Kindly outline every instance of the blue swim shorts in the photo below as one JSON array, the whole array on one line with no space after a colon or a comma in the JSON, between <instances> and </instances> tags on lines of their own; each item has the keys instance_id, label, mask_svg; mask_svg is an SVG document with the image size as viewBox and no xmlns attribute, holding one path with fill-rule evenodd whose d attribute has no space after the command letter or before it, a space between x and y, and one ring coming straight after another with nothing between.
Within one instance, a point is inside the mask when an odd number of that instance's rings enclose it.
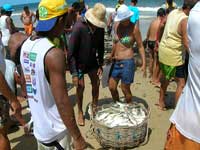
<instances>
[{"instance_id":1,"label":"blue swim shorts","mask_svg":"<svg viewBox=\"0 0 200 150\"><path fill-rule=\"evenodd\" d=\"M122 83L126 84L130 84L133 83L135 70L135 64L134 59L128 59L124 60L116 60L113 64L111 71L110 76L116 79L120 79Z\"/></svg>"}]
</instances>

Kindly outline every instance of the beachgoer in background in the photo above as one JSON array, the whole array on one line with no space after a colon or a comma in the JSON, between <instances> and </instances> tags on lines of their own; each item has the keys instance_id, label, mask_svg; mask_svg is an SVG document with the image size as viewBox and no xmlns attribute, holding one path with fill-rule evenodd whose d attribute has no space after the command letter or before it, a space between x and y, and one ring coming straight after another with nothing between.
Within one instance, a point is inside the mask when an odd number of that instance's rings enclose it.
<instances>
[{"instance_id":1,"label":"beachgoer in background","mask_svg":"<svg viewBox=\"0 0 200 150\"><path fill-rule=\"evenodd\" d=\"M107 25L108 35L112 37L113 37L114 33L114 28L115 24L114 19L117 14L117 10L120 6L119 4L118 7L116 7L114 12L110 14L109 19L108 17Z\"/></svg>"},{"instance_id":2,"label":"beachgoer in background","mask_svg":"<svg viewBox=\"0 0 200 150\"><path fill-rule=\"evenodd\" d=\"M152 21L150 25L148 30L146 40L147 38L147 44L149 52L149 66L150 78L152 78L152 84L156 85L156 86L160 87L160 73L158 57L158 52L156 47L156 43L158 31L161 22L166 16L166 14L165 9L161 8L157 10L157 18Z\"/></svg>"},{"instance_id":3,"label":"beachgoer in background","mask_svg":"<svg viewBox=\"0 0 200 150\"><path fill-rule=\"evenodd\" d=\"M132 48L135 41L137 43L142 60L142 65L141 70L145 73L146 68L145 53L139 28L138 26L130 22L130 18L133 14L134 13L130 11L126 5L121 5L117 11L117 15L115 18L115 22L118 22L115 27L114 32L115 30L115 35L113 41L113 48L111 54L111 59L113 60L113 64L111 68L109 83L109 88L111 92L114 102L119 101L119 95L117 90L117 86L120 79L121 81L121 88L124 95L127 103L131 103L132 101L132 94L130 88L130 86L134 79L134 73L136 68L134 62L134 58L133 60L134 53Z\"/></svg>"},{"instance_id":4,"label":"beachgoer in background","mask_svg":"<svg viewBox=\"0 0 200 150\"><path fill-rule=\"evenodd\" d=\"M104 51L104 29L106 26L105 22L106 9L104 5L100 3L96 3L94 7L90 9L86 12L85 17L82 17L81 20L77 21L73 28L69 44L68 55L68 60L70 71L72 75L72 79L77 89L77 93L78 111L78 125L85 125L85 122L82 108L83 100L83 94L85 85L84 80L84 74L88 74L91 81L92 87L92 112L95 113L98 101L99 93L99 88L100 82L99 78L102 74L102 70Z\"/></svg>"},{"instance_id":5,"label":"beachgoer in background","mask_svg":"<svg viewBox=\"0 0 200 150\"><path fill-rule=\"evenodd\" d=\"M175 110L170 119L171 123L172 123L170 128L168 132L167 139L165 147L165 150L199 150L200 148L200 111L200 96L199 98L200 88L199 84L200 82L200 44L199 40L200 32L199 28L200 24L200 18L199 20L200 12L200 1L194 6L194 4L199 0L184 0L185 6L190 8L195 7L190 11L188 22L188 28L189 50L190 48L189 57L189 68L188 66L189 73L186 85L181 95Z\"/></svg>"},{"instance_id":6,"label":"beachgoer in background","mask_svg":"<svg viewBox=\"0 0 200 150\"><path fill-rule=\"evenodd\" d=\"M6 50L6 59L10 59L10 53L8 47L8 41L10 37L10 35L16 32L17 32L17 30L15 26L11 17L12 12L14 11L13 7L9 4L4 4L1 9L0 25L0 29L2 33L2 41L4 46Z\"/></svg>"},{"instance_id":7,"label":"beachgoer in background","mask_svg":"<svg viewBox=\"0 0 200 150\"><path fill-rule=\"evenodd\" d=\"M118 0L118 2L115 7L115 9L118 9L123 3L124 5L124 0Z\"/></svg>"},{"instance_id":8,"label":"beachgoer in background","mask_svg":"<svg viewBox=\"0 0 200 150\"><path fill-rule=\"evenodd\" d=\"M0 142L1 140L0 149L3 150L11 150L9 141L7 135L7 131L8 125L7 120L9 116L9 102L11 107L13 112L16 117L17 118L21 118L21 106L14 93L12 92L7 83L4 76L6 67L4 58L3 49L3 44L0 36L0 86L0 108Z\"/></svg>"},{"instance_id":9,"label":"beachgoer in background","mask_svg":"<svg viewBox=\"0 0 200 150\"><path fill-rule=\"evenodd\" d=\"M158 104L155 104L162 110L166 110L165 101L165 94L171 78L174 77L177 83L177 87L175 95L175 103L177 103L179 97L185 85L185 50L189 50L188 47L187 26L187 19L189 14L190 8L189 10L188 6L183 5L183 7L182 8L173 10L167 17L167 21L165 25L164 30L161 41L159 45L159 58L160 66L162 73L161 82L160 95Z\"/></svg>"},{"instance_id":10,"label":"beachgoer in background","mask_svg":"<svg viewBox=\"0 0 200 150\"><path fill-rule=\"evenodd\" d=\"M136 0L131 0L131 5L129 7L130 10L134 13L132 17L130 19L131 22L135 24L138 23L139 26L139 17L140 13L138 8L136 6L138 1Z\"/></svg>"},{"instance_id":11,"label":"beachgoer in background","mask_svg":"<svg viewBox=\"0 0 200 150\"><path fill-rule=\"evenodd\" d=\"M80 19L80 17L79 12L81 7L80 6L79 2L75 2L73 3L71 8L69 8L68 13L66 24L65 29L66 36L67 40L66 38L67 42L67 47L69 44L69 38L70 38L73 26L78 19Z\"/></svg>"},{"instance_id":12,"label":"beachgoer in background","mask_svg":"<svg viewBox=\"0 0 200 150\"><path fill-rule=\"evenodd\" d=\"M22 23L23 23L25 32L27 35L32 35L33 27L33 25L36 21L36 15L31 11L30 11L28 6L25 6L22 13L20 18Z\"/></svg>"},{"instance_id":13,"label":"beachgoer in background","mask_svg":"<svg viewBox=\"0 0 200 150\"><path fill-rule=\"evenodd\" d=\"M78 0L79 3L81 8L80 9L80 15L83 16L84 16L86 12L89 8L89 6L85 4L85 1L83 0Z\"/></svg>"},{"instance_id":14,"label":"beachgoer in background","mask_svg":"<svg viewBox=\"0 0 200 150\"><path fill-rule=\"evenodd\" d=\"M35 30L37 32L36 35L30 37L25 41L21 47L20 58L20 62L22 67L22 71L25 79L26 85L26 90L32 117L33 119L34 136L36 137L38 145L38 150L60 149L71 150L70 138L69 136L71 135L73 139L74 148L82 150L86 148L86 144L78 128L75 120L73 107L71 104L67 93L65 75L65 59L64 54L62 49L56 48L52 41L56 37L60 37L64 32L64 28L67 16L68 6L65 0L42 0L39 4L38 11L39 9L39 20Z\"/></svg>"},{"instance_id":15,"label":"beachgoer in background","mask_svg":"<svg viewBox=\"0 0 200 150\"><path fill-rule=\"evenodd\" d=\"M166 11L167 9L171 11L172 10L177 8L177 4L173 1L175 0L166 0L166 1L161 7L165 9Z\"/></svg>"}]
</instances>

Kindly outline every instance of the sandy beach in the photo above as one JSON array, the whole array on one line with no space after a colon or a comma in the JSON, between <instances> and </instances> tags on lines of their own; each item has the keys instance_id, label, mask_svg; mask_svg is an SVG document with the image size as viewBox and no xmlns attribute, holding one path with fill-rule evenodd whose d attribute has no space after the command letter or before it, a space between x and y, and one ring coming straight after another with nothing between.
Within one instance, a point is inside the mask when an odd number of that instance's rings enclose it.
<instances>
[{"instance_id":1,"label":"sandy beach","mask_svg":"<svg viewBox=\"0 0 200 150\"><path fill-rule=\"evenodd\" d=\"M139 66L135 73L134 85L133 83L131 87L133 97L133 101L145 101L148 105L150 107L151 111L149 122L149 130L150 130L148 143L143 146L137 147L133 149L138 150L163 150L164 145L166 138L166 134L170 124L169 118L173 111L173 109L169 109L166 111L162 111L154 104L158 102L159 94L159 89L152 85L149 78L143 78L142 72L141 72ZM37 145L36 141L33 136L26 136L21 128L14 129L8 134L11 144L12 150L37 150ZM91 89L91 85L88 77L86 74L85 79L86 85L84 95L84 103L83 107L85 111L86 123L85 127L80 127L80 129L87 142L96 150L101 150L105 149L100 146L93 136L87 136L90 129L91 123L89 119L88 112L88 104L92 101ZM72 83L70 72L66 72L66 77L68 90L68 94L74 106L75 114L77 118L77 109L75 93L75 88ZM103 88L100 85L100 90L99 103L106 102L110 102L112 101L110 92L108 88ZM174 94L176 86L173 81L169 86L166 96L166 100L169 106L173 106ZM145 38L147 29L152 19L142 19L140 22L140 26L143 39ZM23 114L28 122L30 118L30 115L27 110L27 104L24 100L22 103L23 107ZM110 41L106 41L105 45L106 49L110 49L111 44ZM119 86L120 97L124 96L123 95Z\"/></svg>"},{"instance_id":2,"label":"sandy beach","mask_svg":"<svg viewBox=\"0 0 200 150\"><path fill-rule=\"evenodd\" d=\"M150 79L142 77L142 73L138 68L135 74L135 79L134 83L131 88L133 95L133 100L146 101L149 106L151 110L151 113L149 121L149 126L150 130L149 139L148 143L146 145L135 148L135 150L162 150L165 142L167 129L168 129L170 124L169 118L174 109L170 109L166 111L162 111L157 108L154 104L157 102L159 94L159 89L155 87L150 83ZM22 129L17 129L9 133L9 138L12 146L12 150L37 150L37 144L33 136L25 136ZM86 125L83 127L79 127L85 138L90 128L91 122L89 119L87 109L88 111L88 105L91 101L92 97L91 96L91 85L88 77L85 75L86 82L86 86L84 96L84 105L83 107L85 111L86 117ZM74 106L74 109L77 117L77 107L75 97L75 87L73 87L70 74L69 75L69 71L66 75L69 96ZM104 88L100 87L100 95L99 99L100 103L103 101L111 101L111 96L108 88ZM168 89L166 98L169 105L171 104L174 98L175 84L171 83ZM87 142L92 145L93 148L97 150L103 150L103 149L94 138L93 136L86 137ZM24 110L23 111L27 120L29 119L29 114L27 114L26 106L26 102L22 102ZM121 91L119 86L120 96L123 96Z\"/></svg>"}]
</instances>

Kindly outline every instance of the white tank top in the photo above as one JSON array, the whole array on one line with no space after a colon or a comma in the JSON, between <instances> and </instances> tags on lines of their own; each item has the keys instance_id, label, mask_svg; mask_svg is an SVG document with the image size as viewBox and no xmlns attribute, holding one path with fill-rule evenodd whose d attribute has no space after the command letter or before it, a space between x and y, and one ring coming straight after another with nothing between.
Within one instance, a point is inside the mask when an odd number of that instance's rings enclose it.
<instances>
[{"instance_id":1,"label":"white tank top","mask_svg":"<svg viewBox=\"0 0 200 150\"><path fill-rule=\"evenodd\" d=\"M199 29L200 25L200 18L199 20L200 12L200 2L198 2L192 10L191 10L188 21L188 33L190 52L188 71L189 71L187 82L185 87L180 97L177 105L175 110L170 119L171 122L175 124L180 133L186 137L198 143L200 143L200 68L200 41L199 43L200 31Z\"/></svg>"},{"instance_id":2,"label":"white tank top","mask_svg":"<svg viewBox=\"0 0 200 150\"><path fill-rule=\"evenodd\" d=\"M66 132L66 128L58 112L57 107L55 103L55 100L52 94L51 88L45 76L44 61L45 56L50 49L55 46L46 38L42 38L31 41L29 37L24 43L21 50L20 59L26 82L26 88L28 96L28 99L33 119L34 135L38 141L45 143L49 143L57 140L67 134Z\"/></svg>"},{"instance_id":3,"label":"white tank top","mask_svg":"<svg viewBox=\"0 0 200 150\"><path fill-rule=\"evenodd\" d=\"M8 16L3 15L3 16L0 17L0 29L2 33L2 41L4 46L8 46L8 41L11 35L7 26L6 20Z\"/></svg>"}]
</instances>

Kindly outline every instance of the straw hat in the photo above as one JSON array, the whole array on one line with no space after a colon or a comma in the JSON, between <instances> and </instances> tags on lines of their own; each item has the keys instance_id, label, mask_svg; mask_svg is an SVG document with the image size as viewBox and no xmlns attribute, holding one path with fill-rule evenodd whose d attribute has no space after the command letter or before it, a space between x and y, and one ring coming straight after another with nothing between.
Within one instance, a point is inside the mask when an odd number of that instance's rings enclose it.
<instances>
[{"instance_id":1,"label":"straw hat","mask_svg":"<svg viewBox=\"0 0 200 150\"><path fill-rule=\"evenodd\" d=\"M85 15L86 19L91 23L96 26L100 28L104 28L106 27L105 18L106 13L106 9L104 5L100 3L96 3L98 4L95 4L94 8L90 8L89 11L88 9Z\"/></svg>"},{"instance_id":2,"label":"straw hat","mask_svg":"<svg viewBox=\"0 0 200 150\"><path fill-rule=\"evenodd\" d=\"M125 4L123 4L118 8L117 13L117 14L114 20L116 22L125 20L131 17L134 13L131 11L129 9Z\"/></svg>"}]
</instances>

